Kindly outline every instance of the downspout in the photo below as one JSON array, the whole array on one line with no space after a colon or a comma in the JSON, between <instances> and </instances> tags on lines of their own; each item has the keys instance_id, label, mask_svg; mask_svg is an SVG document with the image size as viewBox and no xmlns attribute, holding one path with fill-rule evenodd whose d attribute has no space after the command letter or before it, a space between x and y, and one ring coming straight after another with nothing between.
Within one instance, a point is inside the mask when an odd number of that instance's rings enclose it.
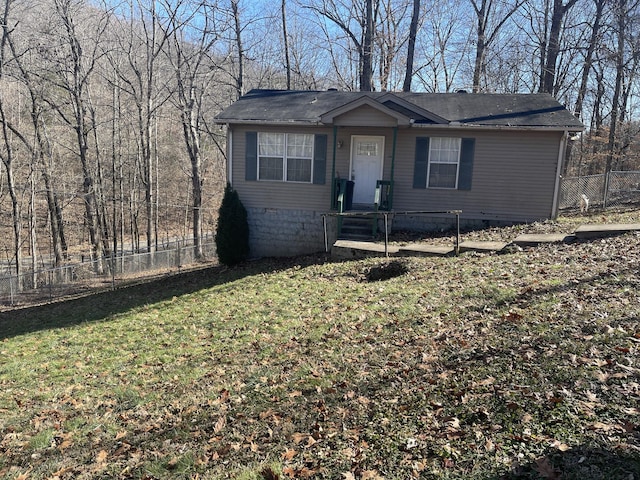
<instances>
[{"instance_id":1,"label":"downspout","mask_svg":"<svg viewBox=\"0 0 640 480\"><path fill-rule=\"evenodd\" d=\"M337 137L337 127L335 124L333 127L333 155L332 159L331 182L331 189L330 208L333 209L335 205L336 193L335 189L336 189L335 181L336 161Z\"/></svg>"},{"instance_id":2,"label":"downspout","mask_svg":"<svg viewBox=\"0 0 640 480\"><path fill-rule=\"evenodd\" d=\"M233 160L232 162L233 154L233 135L232 130L227 123L227 182L231 185L233 185L233 176L232 172Z\"/></svg>"},{"instance_id":3,"label":"downspout","mask_svg":"<svg viewBox=\"0 0 640 480\"><path fill-rule=\"evenodd\" d=\"M555 182L553 200L552 206L551 217L553 219L557 218L558 213L558 209L560 186L561 174L562 170L562 166L566 152L566 148L568 135L568 131L565 130L561 138L559 148Z\"/></svg>"}]
</instances>

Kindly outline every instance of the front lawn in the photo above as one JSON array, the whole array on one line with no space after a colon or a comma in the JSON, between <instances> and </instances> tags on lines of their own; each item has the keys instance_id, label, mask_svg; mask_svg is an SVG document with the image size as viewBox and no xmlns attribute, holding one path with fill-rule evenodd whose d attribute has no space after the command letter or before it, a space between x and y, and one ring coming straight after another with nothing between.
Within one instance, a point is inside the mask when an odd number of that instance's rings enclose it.
<instances>
[{"instance_id":1,"label":"front lawn","mask_svg":"<svg viewBox=\"0 0 640 480\"><path fill-rule=\"evenodd\" d=\"M0 478L185 478L478 479L517 478L638 480L640 471L640 234L564 245L553 245L500 255L465 254L455 258L406 258L333 262L323 256L251 262L235 269L211 268L111 292L0 314Z\"/></svg>"}]
</instances>

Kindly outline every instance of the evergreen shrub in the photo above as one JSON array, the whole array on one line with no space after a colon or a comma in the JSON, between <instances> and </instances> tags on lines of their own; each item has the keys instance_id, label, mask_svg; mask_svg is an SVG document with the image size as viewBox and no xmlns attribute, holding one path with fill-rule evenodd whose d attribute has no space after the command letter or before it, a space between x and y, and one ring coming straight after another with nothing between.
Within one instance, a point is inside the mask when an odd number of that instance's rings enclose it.
<instances>
[{"instance_id":1,"label":"evergreen shrub","mask_svg":"<svg viewBox=\"0 0 640 480\"><path fill-rule=\"evenodd\" d=\"M249 254L249 229L246 210L241 201L237 192L232 188L230 184L227 184L219 211L217 231L215 237L218 259L220 263L229 266L235 265L241 262L247 258Z\"/></svg>"}]
</instances>

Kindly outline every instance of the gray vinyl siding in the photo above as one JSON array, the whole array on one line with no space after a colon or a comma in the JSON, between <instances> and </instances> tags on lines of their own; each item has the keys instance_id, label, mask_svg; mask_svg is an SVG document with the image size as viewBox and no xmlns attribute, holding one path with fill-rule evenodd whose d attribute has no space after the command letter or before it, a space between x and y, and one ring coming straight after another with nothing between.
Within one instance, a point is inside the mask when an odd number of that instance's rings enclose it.
<instances>
[{"instance_id":1,"label":"gray vinyl siding","mask_svg":"<svg viewBox=\"0 0 640 480\"><path fill-rule=\"evenodd\" d=\"M238 193L243 204L248 208L265 208L322 211L329 211L331 192L331 163L333 148L333 134L331 128L287 127L233 126L232 171L232 177L233 187ZM246 131L260 132L327 134L327 156L325 176L326 182L320 185L308 183L285 182L277 181L245 181L245 156L246 150L245 137Z\"/></svg>"},{"instance_id":2,"label":"gray vinyl siding","mask_svg":"<svg viewBox=\"0 0 640 480\"><path fill-rule=\"evenodd\" d=\"M499 131L493 132L451 131L417 129L409 131L405 130L397 144L394 195L394 210L416 211L461 209L463 218L482 219L504 221L528 221L548 218L551 216L561 132L528 132ZM417 136L455 136L476 139L473 166L472 187L469 191L442 189L413 189L413 169Z\"/></svg>"},{"instance_id":3,"label":"gray vinyl siding","mask_svg":"<svg viewBox=\"0 0 640 480\"><path fill-rule=\"evenodd\" d=\"M362 125L366 125L372 127L392 127L397 124L397 120L382 112L370 106L365 105L355 109L337 117L334 121L335 125L343 126L356 127Z\"/></svg>"},{"instance_id":4,"label":"gray vinyl siding","mask_svg":"<svg viewBox=\"0 0 640 480\"><path fill-rule=\"evenodd\" d=\"M484 131L417 128L399 128L395 156L393 208L397 211L452 210L463 210L462 218L505 221L531 221L551 217L561 132L511 131ZM331 181L334 136L332 128L316 127L279 127L233 126L233 185L245 205L251 208L286 209L329 212L331 204ZM246 131L327 134L326 182L322 185L299 183L245 180L245 135ZM430 137L449 136L475 139L475 153L473 163L472 186L470 190L426 189L413 189L413 183L416 137ZM385 136L384 180L390 179L393 153L393 129L381 127L352 127L342 126L337 129L337 140L343 147L336 149L335 175L340 178L349 179L351 138L355 135Z\"/></svg>"}]
</instances>

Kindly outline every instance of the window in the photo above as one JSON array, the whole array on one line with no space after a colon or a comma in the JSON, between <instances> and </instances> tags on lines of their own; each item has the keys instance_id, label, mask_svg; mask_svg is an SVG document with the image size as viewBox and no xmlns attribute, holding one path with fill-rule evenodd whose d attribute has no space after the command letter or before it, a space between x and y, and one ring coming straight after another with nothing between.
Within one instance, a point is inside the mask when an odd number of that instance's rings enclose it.
<instances>
[{"instance_id":1,"label":"window","mask_svg":"<svg viewBox=\"0 0 640 480\"><path fill-rule=\"evenodd\" d=\"M416 136L413 183L414 189L439 188L455 189L466 191L471 190L473 177L476 138L452 138Z\"/></svg>"},{"instance_id":2,"label":"window","mask_svg":"<svg viewBox=\"0 0 640 480\"><path fill-rule=\"evenodd\" d=\"M427 178L427 186L430 188L448 188L453 189L457 188L458 176L458 167L460 162L461 138L436 137L430 138L429 158Z\"/></svg>"},{"instance_id":3,"label":"window","mask_svg":"<svg viewBox=\"0 0 640 480\"><path fill-rule=\"evenodd\" d=\"M305 182L310 183L312 179L312 167L314 136L309 134L258 133L258 180L264 180L298 182Z\"/></svg>"}]
</instances>

